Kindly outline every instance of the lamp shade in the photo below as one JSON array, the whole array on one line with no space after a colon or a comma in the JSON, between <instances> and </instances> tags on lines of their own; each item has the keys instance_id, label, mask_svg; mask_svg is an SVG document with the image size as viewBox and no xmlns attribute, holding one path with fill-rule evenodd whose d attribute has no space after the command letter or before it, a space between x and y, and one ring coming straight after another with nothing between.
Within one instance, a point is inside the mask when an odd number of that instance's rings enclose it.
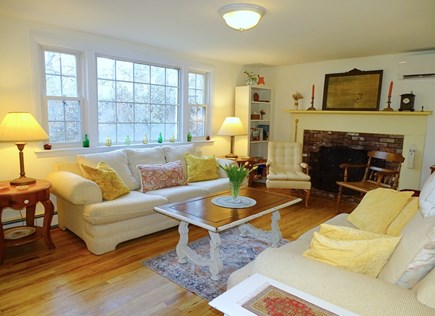
<instances>
[{"instance_id":1,"label":"lamp shade","mask_svg":"<svg viewBox=\"0 0 435 316\"><path fill-rule=\"evenodd\" d=\"M0 124L0 141L5 142L21 142L36 141L45 140L49 138L47 134L44 130L30 113L26 112L9 112L4 118Z\"/></svg>"},{"instance_id":2,"label":"lamp shade","mask_svg":"<svg viewBox=\"0 0 435 316\"><path fill-rule=\"evenodd\" d=\"M218 135L223 136L234 136L245 135L247 134L243 125L239 117L226 117L220 128L218 132Z\"/></svg>"},{"instance_id":3,"label":"lamp shade","mask_svg":"<svg viewBox=\"0 0 435 316\"><path fill-rule=\"evenodd\" d=\"M220 11L220 13L224 19L227 25L234 29L242 31L250 29L257 25L262 16L265 14L265 9L259 6L250 4L234 4L223 7Z\"/></svg>"}]
</instances>

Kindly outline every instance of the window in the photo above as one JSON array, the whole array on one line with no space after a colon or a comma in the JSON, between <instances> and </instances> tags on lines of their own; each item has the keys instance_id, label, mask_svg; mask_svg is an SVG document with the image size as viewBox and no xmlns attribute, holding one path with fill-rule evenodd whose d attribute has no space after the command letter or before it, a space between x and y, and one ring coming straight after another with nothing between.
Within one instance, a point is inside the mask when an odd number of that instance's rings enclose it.
<instances>
[{"instance_id":1,"label":"window","mask_svg":"<svg viewBox=\"0 0 435 316\"><path fill-rule=\"evenodd\" d=\"M193 137L205 137L206 135L207 102L206 79L206 75L202 73L193 72L189 72L189 85L188 92L189 114L189 131Z\"/></svg>"},{"instance_id":2,"label":"window","mask_svg":"<svg viewBox=\"0 0 435 316\"><path fill-rule=\"evenodd\" d=\"M51 143L76 143L81 141L82 119L82 112L81 107L82 101L80 87L81 78L79 77L78 66L79 55L60 51L48 50L43 50L45 87L44 92L44 103L46 107L46 113L49 135Z\"/></svg>"},{"instance_id":3,"label":"window","mask_svg":"<svg viewBox=\"0 0 435 316\"><path fill-rule=\"evenodd\" d=\"M110 137L113 143L125 143L127 138L133 142L141 142L145 137L152 142L157 140L160 134L166 141L172 137L179 140L179 114L180 110L179 93L179 70L175 68L164 67L103 57L97 57L97 86L99 143L104 143L107 137Z\"/></svg>"}]
</instances>

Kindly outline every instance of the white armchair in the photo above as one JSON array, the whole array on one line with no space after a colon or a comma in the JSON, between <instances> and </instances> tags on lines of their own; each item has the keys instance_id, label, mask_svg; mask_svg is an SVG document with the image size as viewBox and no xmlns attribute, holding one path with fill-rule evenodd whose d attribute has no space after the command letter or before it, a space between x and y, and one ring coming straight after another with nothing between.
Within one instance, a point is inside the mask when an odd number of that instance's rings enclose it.
<instances>
[{"instance_id":1,"label":"white armchair","mask_svg":"<svg viewBox=\"0 0 435 316\"><path fill-rule=\"evenodd\" d=\"M300 189L306 191L305 206L309 207L309 200L311 192L311 183L309 173L309 168L308 164L302 162L302 146L300 143L280 142L274 142L270 141L268 145L268 158L267 163L268 167L268 171L266 183L267 188L279 188Z\"/></svg>"}]
</instances>

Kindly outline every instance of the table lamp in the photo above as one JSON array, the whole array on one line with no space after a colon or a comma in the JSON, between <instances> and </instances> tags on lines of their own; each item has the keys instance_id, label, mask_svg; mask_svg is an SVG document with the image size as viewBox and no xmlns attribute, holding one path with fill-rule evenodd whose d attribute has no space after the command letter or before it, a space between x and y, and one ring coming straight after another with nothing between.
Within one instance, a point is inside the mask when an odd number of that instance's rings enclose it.
<instances>
[{"instance_id":1,"label":"table lamp","mask_svg":"<svg viewBox=\"0 0 435 316\"><path fill-rule=\"evenodd\" d=\"M239 136L247 134L239 117L226 117L220 128L218 132L218 135L223 136L230 136L231 138L231 142L230 153L224 156L227 158L238 158L236 157L238 156L233 153L234 149L234 140L235 136Z\"/></svg>"},{"instance_id":2,"label":"table lamp","mask_svg":"<svg viewBox=\"0 0 435 316\"><path fill-rule=\"evenodd\" d=\"M35 179L26 177L24 167L24 156L23 151L25 144L29 141L41 141L50 138L44 130L30 113L24 112L9 112L4 118L0 124L0 142L15 142L16 145L19 151L20 173L20 177L10 181L10 185L25 185L35 183Z\"/></svg>"}]
</instances>

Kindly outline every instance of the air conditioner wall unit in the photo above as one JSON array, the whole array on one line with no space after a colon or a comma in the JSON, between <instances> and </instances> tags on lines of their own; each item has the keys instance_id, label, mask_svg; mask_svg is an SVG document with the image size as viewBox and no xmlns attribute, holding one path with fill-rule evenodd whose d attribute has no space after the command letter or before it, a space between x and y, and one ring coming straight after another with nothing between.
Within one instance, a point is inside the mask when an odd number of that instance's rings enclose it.
<instances>
[{"instance_id":1,"label":"air conditioner wall unit","mask_svg":"<svg viewBox=\"0 0 435 316\"><path fill-rule=\"evenodd\" d=\"M435 79L435 53L432 54L413 55L406 57L403 61L399 62L398 67L398 80L419 79Z\"/></svg>"}]
</instances>

